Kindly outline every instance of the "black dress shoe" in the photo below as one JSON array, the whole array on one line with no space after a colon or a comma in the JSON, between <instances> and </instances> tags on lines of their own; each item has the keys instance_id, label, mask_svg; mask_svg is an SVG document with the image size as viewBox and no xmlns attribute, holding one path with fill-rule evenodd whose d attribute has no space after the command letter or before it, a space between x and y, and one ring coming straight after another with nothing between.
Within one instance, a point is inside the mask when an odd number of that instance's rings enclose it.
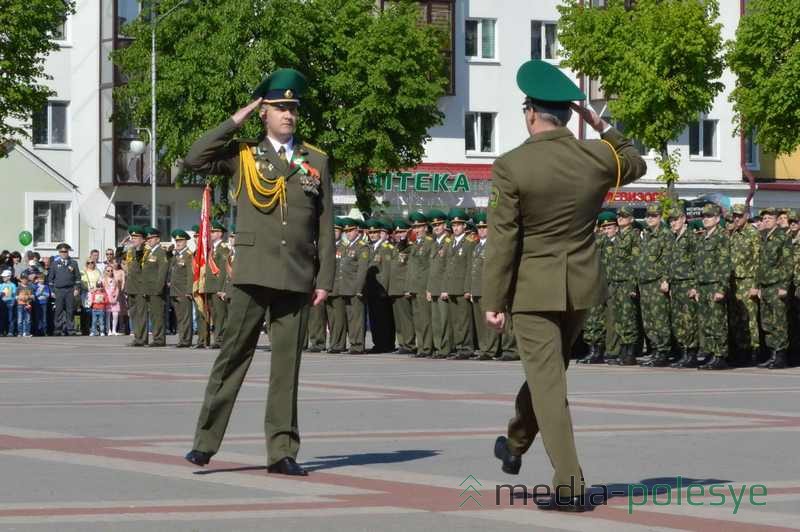
<instances>
[{"instance_id":1,"label":"black dress shoe","mask_svg":"<svg viewBox=\"0 0 800 532\"><path fill-rule=\"evenodd\" d=\"M323 351L324 350L318 347L311 347L306 351L313 353L318 353Z\"/></svg>"},{"instance_id":2,"label":"black dress shoe","mask_svg":"<svg viewBox=\"0 0 800 532\"><path fill-rule=\"evenodd\" d=\"M494 448L494 456L502 461L502 471L508 474L517 475L521 467L522 457L512 455L508 449L507 443L508 443L506 436L499 436L496 440Z\"/></svg>"},{"instance_id":3,"label":"black dress shoe","mask_svg":"<svg viewBox=\"0 0 800 532\"><path fill-rule=\"evenodd\" d=\"M424 353L417 353L413 356L416 358L431 358L431 354L430 353L426 353L422 352Z\"/></svg>"},{"instance_id":4,"label":"black dress shoe","mask_svg":"<svg viewBox=\"0 0 800 532\"><path fill-rule=\"evenodd\" d=\"M294 476L306 476L308 475L307 471L297 464L293 458L289 457L286 457L267 467L268 473L280 474Z\"/></svg>"},{"instance_id":5,"label":"black dress shoe","mask_svg":"<svg viewBox=\"0 0 800 532\"><path fill-rule=\"evenodd\" d=\"M348 354L353 355L360 355L365 354L365 352L361 350L355 350L351 349L347 351Z\"/></svg>"},{"instance_id":6,"label":"black dress shoe","mask_svg":"<svg viewBox=\"0 0 800 532\"><path fill-rule=\"evenodd\" d=\"M175 345L176 348L189 348L193 346L190 344L184 343L180 343Z\"/></svg>"},{"instance_id":7,"label":"black dress shoe","mask_svg":"<svg viewBox=\"0 0 800 532\"><path fill-rule=\"evenodd\" d=\"M152 343L144 345L147 347L166 347L166 343Z\"/></svg>"},{"instance_id":8,"label":"black dress shoe","mask_svg":"<svg viewBox=\"0 0 800 532\"><path fill-rule=\"evenodd\" d=\"M186 454L184 458L191 463L198 466L203 466L207 465L210 461L210 459L214 454L192 449L189 453Z\"/></svg>"},{"instance_id":9,"label":"black dress shoe","mask_svg":"<svg viewBox=\"0 0 800 532\"><path fill-rule=\"evenodd\" d=\"M517 354L509 352L504 352L499 358L500 361L516 361L520 360L519 356Z\"/></svg>"},{"instance_id":10,"label":"black dress shoe","mask_svg":"<svg viewBox=\"0 0 800 532\"><path fill-rule=\"evenodd\" d=\"M328 349L327 352L329 354L340 354L344 352L344 350L342 349Z\"/></svg>"},{"instance_id":11,"label":"black dress shoe","mask_svg":"<svg viewBox=\"0 0 800 532\"><path fill-rule=\"evenodd\" d=\"M698 367L699 370L721 370L728 369L728 365L724 357L714 356L709 359L710 360L701 366Z\"/></svg>"},{"instance_id":12,"label":"black dress shoe","mask_svg":"<svg viewBox=\"0 0 800 532\"><path fill-rule=\"evenodd\" d=\"M217 343L215 343L210 346L211 349L221 349L221 344Z\"/></svg>"}]
</instances>

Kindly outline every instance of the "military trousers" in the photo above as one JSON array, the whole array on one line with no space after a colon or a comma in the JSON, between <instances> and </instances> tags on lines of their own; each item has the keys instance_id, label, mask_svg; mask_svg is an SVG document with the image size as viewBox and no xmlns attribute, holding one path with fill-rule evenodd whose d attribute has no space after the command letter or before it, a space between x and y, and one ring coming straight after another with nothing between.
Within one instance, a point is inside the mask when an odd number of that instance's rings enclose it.
<instances>
[{"instance_id":1,"label":"military trousers","mask_svg":"<svg viewBox=\"0 0 800 532\"><path fill-rule=\"evenodd\" d=\"M700 345L702 352L715 356L727 358L728 354L728 334L727 305L726 300L714 301L714 293L725 293L725 286L721 283L709 283L698 285L699 300L698 305L698 315L701 316L702 337Z\"/></svg>"},{"instance_id":2,"label":"military trousers","mask_svg":"<svg viewBox=\"0 0 800 532\"><path fill-rule=\"evenodd\" d=\"M447 301L442 299L438 296L433 296L431 303L433 346L437 356L448 356L453 350L452 333L451 324L449 318L449 305Z\"/></svg>"},{"instance_id":3,"label":"military trousers","mask_svg":"<svg viewBox=\"0 0 800 532\"><path fill-rule=\"evenodd\" d=\"M427 301L425 293L412 294L412 308L417 354L429 356L433 354L433 340L431 324L432 320L432 313L431 302Z\"/></svg>"},{"instance_id":4,"label":"military trousers","mask_svg":"<svg viewBox=\"0 0 800 532\"><path fill-rule=\"evenodd\" d=\"M764 332L764 344L771 352L788 350L789 345L788 328L787 305L788 291L786 296L782 297L778 297L778 285L761 286L760 308L762 328Z\"/></svg>"},{"instance_id":5,"label":"military trousers","mask_svg":"<svg viewBox=\"0 0 800 532\"><path fill-rule=\"evenodd\" d=\"M636 292L636 287L634 281L613 281L609 284L610 294L610 305L614 314L614 320L616 331L621 343L627 345L635 344L639 341L638 324L639 309L637 301L631 294Z\"/></svg>"},{"instance_id":6,"label":"military trousers","mask_svg":"<svg viewBox=\"0 0 800 532\"><path fill-rule=\"evenodd\" d=\"M221 345L223 340L228 317L228 302L227 298L222 298L215 294L210 295L209 299L211 303L212 321L214 330L213 345Z\"/></svg>"},{"instance_id":7,"label":"military trousers","mask_svg":"<svg viewBox=\"0 0 800 532\"><path fill-rule=\"evenodd\" d=\"M470 301L464 298L463 294L455 295L449 294L447 302L448 306L449 321L451 326L453 342L452 344L455 351L460 353L465 352L474 353L474 333L472 327L472 318L471 305Z\"/></svg>"},{"instance_id":8,"label":"military trousers","mask_svg":"<svg viewBox=\"0 0 800 532\"><path fill-rule=\"evenodd\" d=\"M390 352L394 350L395 346L395 328L393 315L391 298L387 296L381 296L376 294L368 297L368 310L370 329L373 344L376 349L382 352Z\"/></svg>"},{"instance_id":9,"label":"military trousers","mask_svg":"<svg viewBox=\"0 0 800 532\"><path fill-rule=\"evenodd\" d=\"M143 345L148 343L148 338L147 303L146 296L142 294L128 294L128 313L134 338L133 343Z\"/></svg>"},{"instance_id":10,"label":"military trousers","mask_svg":"<svg viewBox=\"0 0 800 532\"><path fill-rule=\"evenodd\" d=\"M760 343L760 334L758 316L759 302L748 294L751 289L758 288L755 279L751 278L733 278L731 297L729 301L729 319L732 335L733 343L737 351L758 350Z\"/></svg>"},{"instance_id":11,"label":"military trousers","mask_svg":"<svg viewBox=\"0 0 800 532\"><path fill-rule=\"evenodd\" d=\"M190 295L180 295L178 296L171 296L171 301L175 313L177 324L178 345L192 345L192 301Z\"/></svg>"},{"instance_id":12,"label":"military trousers","mask_svg":"<svg viewBox=\"0 0 800 532\"><path fill-rule=\"evenodd\" d=\"M661 280L639 282L639 289L641 310L644 333L650 341L650 345L654 352L667 353L671 350L670 305L669 295L660 290Z\"/></svg>"},{"instance_id":13,"label":"military trousers","mask_svg":"<svg viewBox=\"0 0 800 532\"><path fill-rule=\"evenodd\" d=\"M480 355L487 355L493 357L497 357L500 347L501 335L494 329L488 327L485 320L485 310L481 304L482 298L479 296L472 296L471 302L473 319L475 327L475 331ZM507 323L511 321L510 318Z\"/></svg>"},{"instance_id":14,"label":"military trousers","mask_svg":"<svg viewBox=\"0 0 800 532\"><path fill-rule=\"evenodd\" d=\"M330 350L342 351L346 350L347 331L347 315L344 296L329 296L326 300L326 313L330 335Z\"/></svg>"},{"instance_id":15,"label":"military trousers","mask_svg":"<svg viewBox=\"0 0 800 532\"><path fill-rule=\"evenodd\" d=\"M197 425L193 449L214 454L219 449L227 427L234 404L254 355L267 309L269 309L270 338L272 349L264 426L268 466L286 457L296 458L301 443L297 417L298 384L301 356L307 325L310 294L249 285L231 287L230 323L220 351L212 367Z\"/></svg>"},{"instance_id":16,"label":"military trousers","mask_svg":"<svg viewBox=\"0 0 800 532\"><path fill-rule=\"evenodd\" d=\"M400 348L407 351L413 351L415 346L414 322L413 321L412 300L404 296L392 296L392 308L394 320L397 342Z\"/></svg>"},{"instance_id":17,"label":"military trousers","mask_svg":"<svg viewBox=\"0 0 800 532\"><path fill-rule=\"evenodd\" d=\"M308 334L308 343L309 347L324 350L327 343L327 326L326 305L322 304L310 307L309 313Z\"/></svg>"},{"instance_id":18,"label":"military trousers","mask_svg":"<svg viewBox=\"0 0 800 532\"><path fill-rule=\"evenodd\" d=\"M522 455L529 449L538 433L542 435L543 444L554 469L553 484L560 496L580 496L584 488L582 472L578 459L567 395L567 383L566 374L573 345L583 325L586 311L513 313L513 325L526 380L518 392L515 403L515 414L508 424L508 448L512 455ZM563 492L556 487L575 485L576 492L569 494Z\"/></svg>"},{"instance_id":19,"label":"military trousers","mask_svg":"<svg viewBox=\"0 0 800 532\"><path fill-rule=\"evenodd\" d=\"M588 311L583 330L583 337L585 342L590 345L604 345L606 338L606 307L605 302L591 307Z\"/></svg>"},{"instance_id":20,"label":"military trousers","mask_svg":"<svg viewBox=\"0 0 800 532\"><path fill-rule=\"evenodd\" d=\"M165 316L166 301L164 295L160 294L156 295L147 295L141 296L144 300L142 315L145 332L144 343L147 343L147 335L146 337L147 326L149 323L152 334L152 344L157 345L164 345L166 341Z\"/></svg>"},{"instance_id":21,"label":"military trousers","mask_svg":"<svg viewBox=\"0 0 800 532\"><path fill-rule=\"evenodd\" d=\"M74 322L75 304L74 287L67 287L65 288L54 288L55 303L54 322L54 333L71 334L74 330Z\"/></svg>"},{"instance_id":22,"label":"military trousers","mask_svg":"<svg viewBox=\"0 0 800 532\"><path fill-rule=\"evenodd\" d=\"M212 315L212 299L216 297L216 294L210 293L200 294L203 301L203 312L198 305L196 319L197 325L198 345L202 345L206 346L210 345L210 319L206 319Z\"/></svg>"},{"instance_id":23,"label":"military trousers","mask_svg":"<svg viewBox=\"0 0 800 532\"><path fill-rule=\"evenodd\" d=\"M689 296L689 292L694 286L694 281L690 280L675 280L670 282L670 314L672 333L679 347L683 349L694 350L698 349L698 334L697 305L696 301Z\"/></svg>"},{"instance_id":24,"label":"military trousers","mask_svg":"<svg viewBox=\"0 0 800 532\"><path fill-rule=\"evenodd\" d=\"M344 302L347 319L347 334L349 341L349 349L352 351L363 352L365 348L365 306L363 297L357 296L342 296Z\"/></svg>"}]
</instances>

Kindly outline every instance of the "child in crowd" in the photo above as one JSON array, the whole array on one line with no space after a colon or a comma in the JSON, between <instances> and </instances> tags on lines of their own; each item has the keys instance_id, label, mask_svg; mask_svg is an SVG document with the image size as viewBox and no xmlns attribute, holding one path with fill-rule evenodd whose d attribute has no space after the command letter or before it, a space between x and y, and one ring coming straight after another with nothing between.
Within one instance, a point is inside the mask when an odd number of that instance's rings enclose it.
<instances>
[{"instance_id":1,"label":"child in crowd","mask_svg":"<svg viewBox=\"0 0 800 532\"><path fill-rule=\"evenodd\" d=\"M34 318L36 326L36 334L44 337L47 333L48 322L47 324L48 314L48 309L52 295L51 288L45 281L45 277L43 273L39 273L36 278L36 282L34 286L35 307L34 308Z\"/></svg>"},{"instance_id":2,"label":"child in crowd","mask_svg":"<svg viewBox=\"0 0 800 532\"><path fill-rule=\"evenodd\" d=\"M119 303L120 292L117 280L114 274L113 257L104 268L104 275L102 281L104 286L107 299L106 321L109 331L109 336L114 336L118 335L118 321L120 309L120 301Z\"/></svg>"},{"instance_id":3,"label":"child in crowd","mask_svg":"<svg viewBox=\"0 0 800 532\"><path fill-rule=\"evenodd\" d=\"M99 280L91 290L88 296L88 302L91 309L92 316L90 336L105 336L105 316L107 304L107 299L105 290L102 282Z\"/></svg>"},{"instance_id":4,"label":"child in crowd","mask_svg":"<svg viewBox=\"0 0 800 532\"><path fill-rule=\"evenodd\" d=\"M19 284L16 297L17 307L17 314L18 334L23 337L31 337L31 323L32 307L34 300L33 289L27 276L22 275L19 280Z\"/></svg>"},{"instance_id":5,"label":"child in crowd","mask_svg":"<svg viewBox=\"0 0 800 532\"><path fill-rule=\"evenodd\" d=\"M2 307L3 315L0 324L2 331L0 334L5 333L6 336L15 336L15 329L16 323L15 318L16 298L17 286L11 281L12 275L12 270L4 270L0 276L0 297L2 297Z\"/></svg>"}]
</instances>

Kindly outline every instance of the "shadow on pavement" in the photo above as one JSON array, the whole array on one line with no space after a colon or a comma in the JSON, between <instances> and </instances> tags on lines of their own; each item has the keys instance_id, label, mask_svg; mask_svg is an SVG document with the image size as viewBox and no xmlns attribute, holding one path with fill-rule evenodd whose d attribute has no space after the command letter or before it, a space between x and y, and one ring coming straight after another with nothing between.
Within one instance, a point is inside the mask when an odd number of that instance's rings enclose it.
<instances>
[{"instance_id":1,"label":"shadow on pavement","mask_svg":"<svg viewBox=\"0 0 800 532\"><path fill-rule=\"evenodd\" d=\"M398 451L379 453L367 453L347 455L334 455L315 457L315 459L301 464L309 471L316 471L341 467L379 464L383 464L407 462L432 457L438 455L442 451L434 450L398 450Z\"/></svg>"}]
</instances>

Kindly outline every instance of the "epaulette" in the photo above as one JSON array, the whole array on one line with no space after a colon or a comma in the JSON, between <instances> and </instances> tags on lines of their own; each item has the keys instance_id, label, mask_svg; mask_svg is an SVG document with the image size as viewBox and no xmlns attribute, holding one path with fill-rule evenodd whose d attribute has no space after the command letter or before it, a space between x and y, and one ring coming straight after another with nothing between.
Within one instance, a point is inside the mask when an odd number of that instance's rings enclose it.
<instances>
[{"instance_id":1,"label":"epaulette","mask_svg":"<svg viewBox=\"0 0 800 532\"><path fill-rule=\"evenodd\" d=\"M432 241L433 239L434 238L429 235L426 235L425 238L426 241Z\"/></svg>"},{"instance_id":2,"label":"epaulette","mask_svg":"<svg viewBox=\"0 0 800 532\"><path fill-rule=\"evenodd\" d=\"M445 237L444 242L446 243L450 243L452 242L452 238L448 237Z\"/></svg>"},{"instance_id":3,"label":"epaulette","mask_svg":"<svg viewBox=\"0 0 800 532\"><path fill-rule=\"evenodd\" d=\"M381 245L385 248L390 249L394 249L394 247L391 243L387 242L385 242Z\"/></svg>"},{"instance_id":4,"label":"epaulette","mask_svg":"<svg viewBox=\"0 0 800 532\"><path fill-rule=\"evenodd\" d=\"M307 142L303 141L303 145L308 148L313 150L327 157L328 155L327 153L320 148L311 144Z\"/></svg>"},{"instance_id":5,"label":"epaulette","mask_svg":"<svg viewBox=\"0 0 800 532\"><path fill-rule=\"evenodd\" d=\"M219 246L227 249L230 248L230 245L226 242L222 242L218 245L221 245Z\"/></svg>"}]
</instances>

